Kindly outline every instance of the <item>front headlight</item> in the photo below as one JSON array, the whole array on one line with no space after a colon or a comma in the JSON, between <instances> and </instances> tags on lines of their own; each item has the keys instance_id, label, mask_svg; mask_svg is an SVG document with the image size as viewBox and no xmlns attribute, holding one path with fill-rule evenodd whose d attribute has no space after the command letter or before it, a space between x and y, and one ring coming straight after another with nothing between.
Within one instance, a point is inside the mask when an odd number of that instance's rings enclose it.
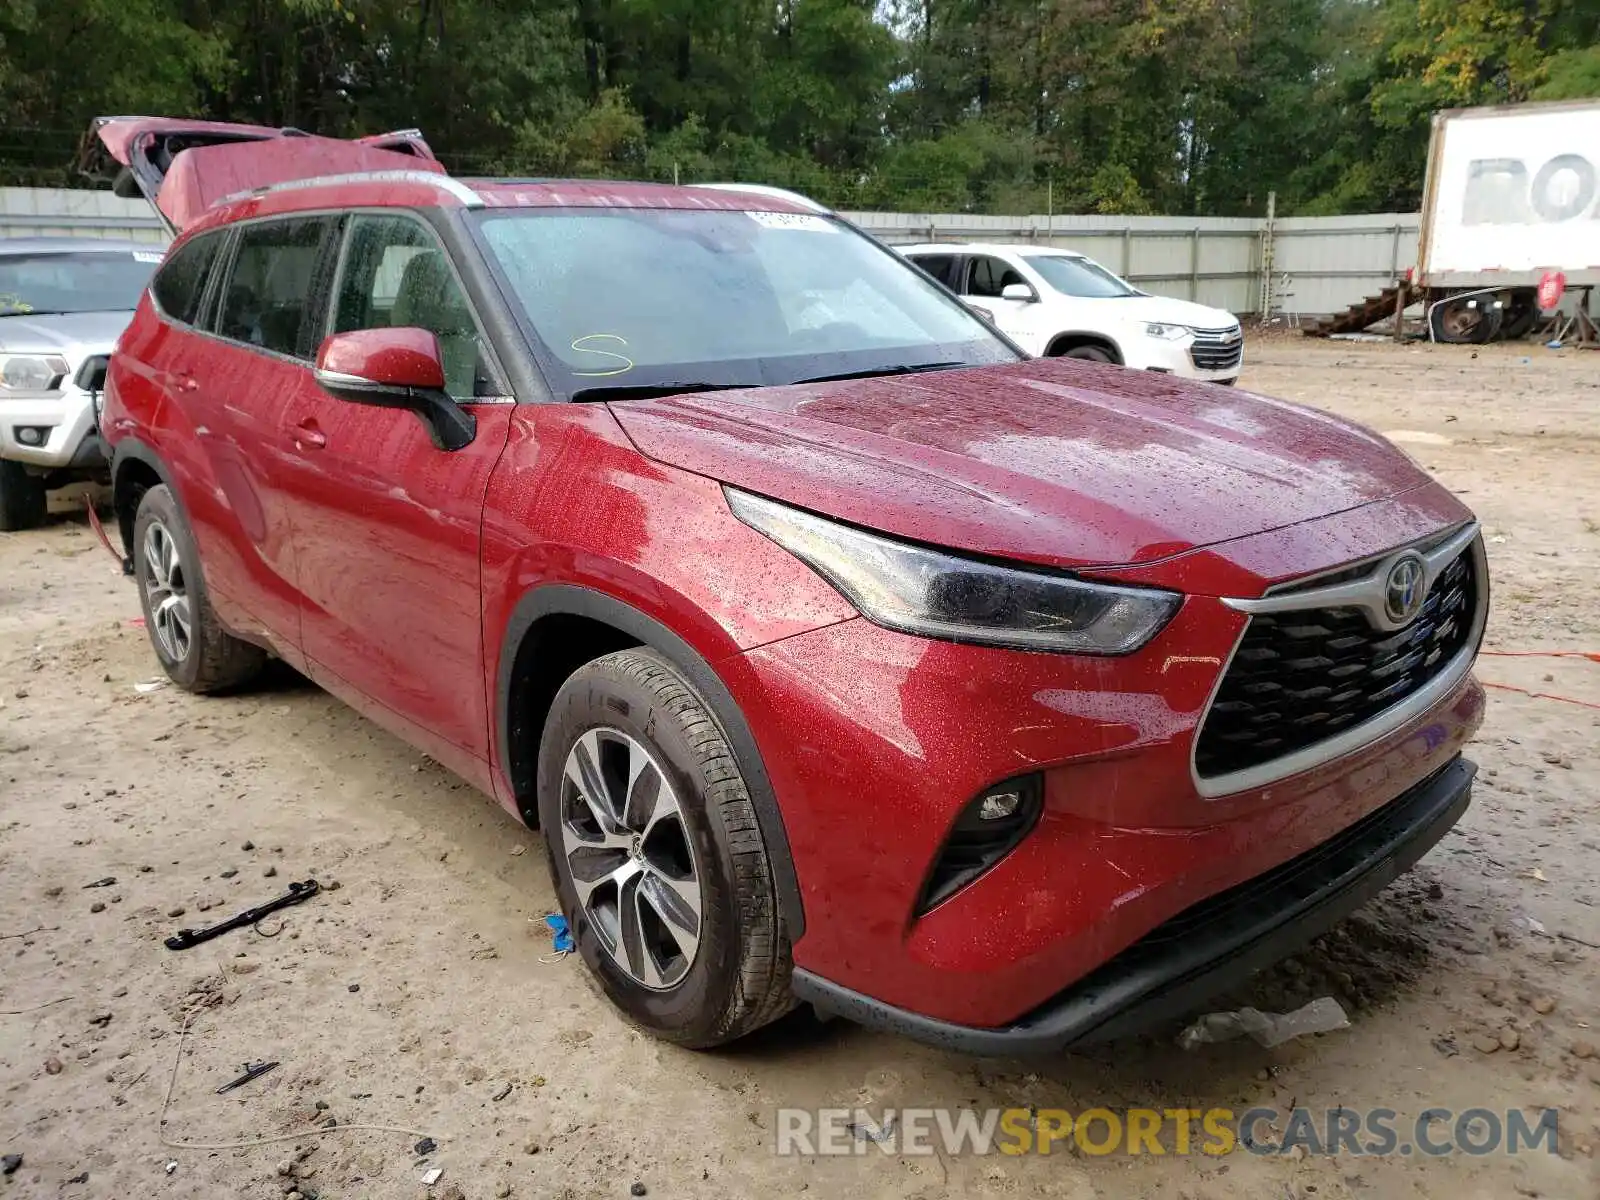
<instances>
[{"instance_id":1,"label":"front headlight","mask_svg":"<svg viewBox=\"0 0 1600 1200\"><path fill-rule=\"evenodd\" d=\"M8 390L47 391L58 390L68 369L68 363L60 357L15 355L0 359L0 387Z\"/></svg>"},{"instance_id":2,"label":"front headlight","mask_svg":"<svg viewBox=\"0 0 1600 1200\"><path fill-rule=\"evenodd\" d=\"M817 570L871 621L891 629L927 637L1021 649L1096 655L1123 655L1138 649L1161 629L1178 609L1182 597L1167 591L1093 583L1044 569L994 564L882 537L731 488L724 489L733 514Z\"/></svg>"},{"instance_id":3,"label":"front headlight","mask_svg":"<svg viewBox=\"0 0 1600 1200\"><path fill-rule=\"evenodd\" d=\"M1150 323L1145 326L1145 333L1150 337L1165 340L1179 340L1190 335L1191 331L1188 327L1162 323Z\"/></svg>"}]
</instances>

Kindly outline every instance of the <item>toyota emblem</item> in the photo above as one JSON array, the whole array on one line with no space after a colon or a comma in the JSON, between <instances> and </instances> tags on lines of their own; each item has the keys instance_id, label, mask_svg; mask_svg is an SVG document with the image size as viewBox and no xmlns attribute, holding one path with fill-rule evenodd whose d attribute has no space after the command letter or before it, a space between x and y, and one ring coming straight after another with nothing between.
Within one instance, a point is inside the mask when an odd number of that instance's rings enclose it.
<instances>
[{"instance_id":1,"label":"toyota emblem","mask_svg":"<svg viewBox=\"0 0 1600 1200\"><path fill-rule=\"evenodd\" d=\"M1384 604L1386 616L1397 625L1408 624L1418 616L1424 604L1426 570L1422 559L1413 553L1394 560L1388 570L1384 585Z\"/></svg>"}]
</instances>

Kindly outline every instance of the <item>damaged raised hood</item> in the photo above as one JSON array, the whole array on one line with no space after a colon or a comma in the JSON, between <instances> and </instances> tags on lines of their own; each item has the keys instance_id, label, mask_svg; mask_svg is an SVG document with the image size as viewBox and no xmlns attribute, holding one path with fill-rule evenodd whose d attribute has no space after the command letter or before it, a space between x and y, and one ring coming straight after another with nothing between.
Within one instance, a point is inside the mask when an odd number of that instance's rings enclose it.
<instances>
[{"instance_id":1,"label":"damaged raised hood","mask_svg":"<svg viewBox=\"0 0 1600 1200\"><path fill-rule=\"evenodd\" d=\"M320 137L289 128L155 117L122 116L95 118L79 151L78 168L92 178L110 181L116 194L126 197L144 196L156 209L171 232L177 233L224 197L288 181L359 172L404 169L444 172L419 130L410 129L349 140Z\"/></svg>"}]
</instances>

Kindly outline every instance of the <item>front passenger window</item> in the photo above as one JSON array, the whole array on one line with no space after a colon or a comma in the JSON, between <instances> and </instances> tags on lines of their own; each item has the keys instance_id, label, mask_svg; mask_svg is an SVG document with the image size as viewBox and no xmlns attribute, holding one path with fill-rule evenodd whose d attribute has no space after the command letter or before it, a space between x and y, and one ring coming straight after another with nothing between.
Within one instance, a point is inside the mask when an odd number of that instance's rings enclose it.
<instances>
[{"instance_id":1,"label":"front passenger window","mask_svg":"<svg viewBox=\"0 0 1600 1200\"><path fill-rule=\"evenodd\" d=\"M480 341L472 314L443 250L431 233L410 217L357 216L352 223L336 300L333 332L390 327L415 327L431 331L437 338L444 367L447 392L459 402L495 393L487 373Z\"/></svg>"}]
</instances>

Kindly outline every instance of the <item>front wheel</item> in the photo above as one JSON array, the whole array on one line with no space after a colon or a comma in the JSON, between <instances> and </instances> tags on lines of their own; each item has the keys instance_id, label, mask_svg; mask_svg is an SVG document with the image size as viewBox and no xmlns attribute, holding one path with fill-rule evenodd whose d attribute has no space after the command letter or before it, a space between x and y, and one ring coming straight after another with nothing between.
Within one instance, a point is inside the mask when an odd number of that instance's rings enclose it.
<instances>
[{"instance_id":1,"label":"front wheel","mask_svg":"<svg viewBox=\"0 0 1600 1200\"><path fill-rule=\"evenodd\" d=\"M135 518L133 559L147 630L158 658L169 677L183 689L202 694L240 686L258 674L268 658L264 649L231 636L222 626L210 604L202 576L198 552L186 522L170 489L162 484L143 493Z\"/></svg>"},{"instance_id":2,"label":"front wheel","mask_svg":"<svg viewBox=\"0 0 1600 1200\"><path fill-rule=\"evenodd\" d=\"M555 699L541 740L538 773L538 811L557 893L585 962L611 1001L632 1020L660 1038L697 1049L729 1042L775 1019L792 1007L790 946L778 907L773 872L739 764L709 706L671 664L649 649L623 650L588 663L567 680Z\"/></svg>"}]
</instances>

